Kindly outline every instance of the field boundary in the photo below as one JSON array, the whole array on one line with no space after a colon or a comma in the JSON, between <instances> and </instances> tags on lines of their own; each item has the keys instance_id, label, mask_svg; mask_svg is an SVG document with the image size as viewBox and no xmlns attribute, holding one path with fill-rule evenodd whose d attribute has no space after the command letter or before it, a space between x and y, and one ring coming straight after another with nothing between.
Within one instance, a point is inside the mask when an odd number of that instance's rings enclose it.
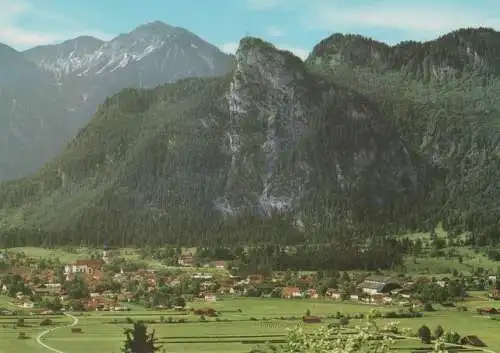
<instances>
[{"instance_id":1,"label":"field boundary","mask_svg":"<svg viewBox=\"0 0 500 353\"><path fill-rule=\"evenodd\" d=\"M41 341L43 337L52 332L58 329L66 327L71 327L75 326L79 323L79 319L75 316L67 313L64 313L64 315L73 319L73 321L70 325L60 326L46 330L42 332L37 336L36 341L39 345L48 350L55 353L66 353L64 352L56 349L46 344Z\"/></svg>"}]
</instances>

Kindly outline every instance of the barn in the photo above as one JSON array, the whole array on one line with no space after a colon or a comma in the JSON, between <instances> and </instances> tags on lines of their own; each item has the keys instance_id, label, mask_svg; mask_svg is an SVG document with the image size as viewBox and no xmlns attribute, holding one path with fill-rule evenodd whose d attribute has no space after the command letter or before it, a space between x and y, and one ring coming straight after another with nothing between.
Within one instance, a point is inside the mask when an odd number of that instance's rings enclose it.
<instances>
[{"instance_id":1,"label":"barn","mask_svg":"<svg viewBox=\"0 0 500 353\"><path fill-rule=\"evenodd\" d=\"M388 293L396 289L402 288L402 287L399 281L392 278L393 277L377 276L368 276L360 285L362 292L371 295L384 293Z\"/></svg>"}]
</instances>

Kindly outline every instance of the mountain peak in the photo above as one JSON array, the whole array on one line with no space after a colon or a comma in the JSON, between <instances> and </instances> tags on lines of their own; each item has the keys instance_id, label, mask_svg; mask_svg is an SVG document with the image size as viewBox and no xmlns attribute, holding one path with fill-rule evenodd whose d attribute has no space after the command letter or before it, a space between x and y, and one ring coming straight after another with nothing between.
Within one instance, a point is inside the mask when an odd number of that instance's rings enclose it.
<instances>
[{"instance_id":1,"label":"mountain peak","mask_svg":"<svg viewBox=\"0 0 500 353\"><path fill-rule=\"evenodd\" d=\"M134 29L131 33L146 33L157 34L168 33L178 29L178 27L175 27L167 24L161 21L154 21L139 26Z\"/></svg>"},{"instance_id":2,"label":"mountain peak","mask_svg":"<svg viewBox=\"0 0 500 353\"><path fill-rule=\"evenodd\" d=\"M363 36L335 34L323 40L315 46L307 61L310 64L327 69L340 64L345 64L355 67L363 67L381 70L402 70L412 77L439 80L472 71L484 74L500 75L500 66L497 59L500 52L500 33L490 28L462 28L444 35L434 40L422 42L412 41L404 41L392 46Z\"/></svg>"},{"instance_id":3,"label":"mountain peak","mask_svg":"<svg viewBox=\"0 0 500 353\"><path fill-rule=\"evenodd\" d=\"M236 62L241 65L243 63L250 66L257 65L261 67L262 71L267 71L277 69L281 71L284 69L292 69L302 71L305 69L302 60L289 51L278 49L274 45L259 38L253 37L244 37L240 42L236 54Z\"/></svg>"}]
</instances>

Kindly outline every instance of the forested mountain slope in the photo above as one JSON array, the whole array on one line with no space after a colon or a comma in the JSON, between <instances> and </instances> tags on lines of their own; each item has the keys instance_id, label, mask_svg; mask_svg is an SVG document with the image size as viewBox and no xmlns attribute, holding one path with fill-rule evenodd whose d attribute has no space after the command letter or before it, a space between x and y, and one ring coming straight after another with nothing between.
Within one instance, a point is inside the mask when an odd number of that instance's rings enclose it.
<instances>
[{"instance_id":1,"label":"forested mountain slope","mask_svg":"<svg viewBox=\"0 0 500 353\"><path fill-rule=\"evenodd\" d=\"M458 233L469 230L478 242L498 242L499 230L498 218L500 189L497 181L500 177L499 145L500 141L500 33L488 28L469 28L457 30L432 41L423 43L405 42L392 47L360 36L345 36L337 34L325 39L316 46L307 61L309 69L331 76L337 82L348 86L370 97L390 119L392 125L399 133L415 160L428 161L426 166L428 198L418 211L426 221L417 225L427 224L430 228L439 221L443 221L448 229Z\"/></svg>"},{"instance_id":2,"label":"forested mountain slope","mask_svg":"<svg viewBox=\"0 0 500 353\"><path fill-rule=\"evenodd\" d=\"M100 108L89 125L82 130L62 154L32 177L5 183L0 186L0 201L4 211L4 226L14 234L31 229L47 241L59 237L59 241L78 241L142 242L146 236L150 241L199 241L215 237L245 239L293 238L301 230L322 234L354 225L377 226L384 219L407 208L419 193L419 179L408 151L375 106L362 95L338 86L326 78L310 73L298 58L258 39L248 38L242 40L236 56L236 67L232 75L217 79L192 79L150 90L126 90L110 98Z\"/></svg>"},{"instance_id":3,"label":"forested mountain slope","mask_svg":"<svg viewBox=\"0 0 500 353\"><path fill-rule=\"evenodd\" d=\"M223 78L191 79L149 90L126 90L108 99L62 154L32 177L0 184L1 228L5 243L101 243L105 241L119 245L151 243L268 242L290 243L299 241L320 242L334 238L344 238L351 242L371 236L430 229L443 220L445 228L456 232L471 231L479 242L497 242L500 161L498 155L499 83L497 76L494 44L497 32L484 29L468 29L455 32L429 43L408 43L392 47L360 37L335 35L318 44L305 64L294 56L256 38L243 38L235 58L235 70ZM420 57L432 75L428 75L412 53L428 53ZM464 54L460 65L450 58ZM447 67L445 75L437 68ZM476 51L472 56L464 48Z\"/></svg>"}]
</instances>

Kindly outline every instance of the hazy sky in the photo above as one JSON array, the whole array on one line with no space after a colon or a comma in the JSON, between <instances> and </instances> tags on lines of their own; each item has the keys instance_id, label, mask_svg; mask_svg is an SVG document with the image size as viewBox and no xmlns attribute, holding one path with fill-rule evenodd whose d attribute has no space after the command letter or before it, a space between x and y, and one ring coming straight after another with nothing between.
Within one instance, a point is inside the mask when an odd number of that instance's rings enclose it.
<instances>
[{"instance_id":1,"label":"hazy sky","mask_svg":"<svg viewBox=\"0 0 500 353\"><path fill-rule=\"evenodd\" d=\"M118 34L130 31L139 25L157 20L187 29L226 51L234 51L241 36L249 35L264 38L283 48L290 50L303 57L320 40L335 32L362 34L391 43L409 39L418 40L428 40L459 27L482 26L500 29L500 0L0 0L0 41L20 50L42 44L48 44L82 35L91 35L104 39L109 39Z\"/></svg>"}]
</instances>

